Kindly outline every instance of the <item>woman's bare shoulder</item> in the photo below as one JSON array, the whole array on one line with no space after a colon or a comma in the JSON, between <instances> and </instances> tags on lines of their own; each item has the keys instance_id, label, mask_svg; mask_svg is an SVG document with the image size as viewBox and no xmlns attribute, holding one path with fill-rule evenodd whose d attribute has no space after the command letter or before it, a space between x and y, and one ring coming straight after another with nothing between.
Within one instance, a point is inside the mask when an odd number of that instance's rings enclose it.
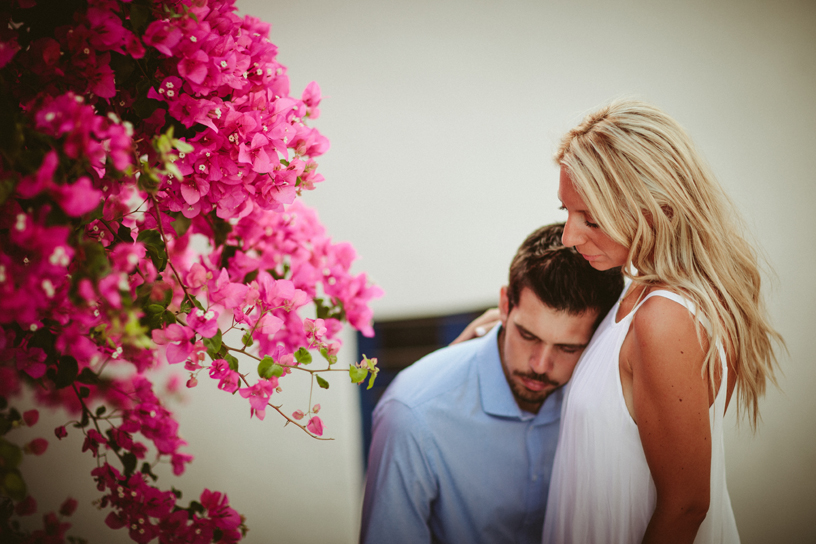
<instances>
[{"instance_id":1,"label":"woman's bare shoulder","mask_svg":"<svg viewBox=\"0 0 816 544\"><path fill-rule=\"evenodd\" d=\"M660 296L652 296L643 303L634 316L632 323L632 330L639 348L648 351L657 351L665 353L667 348L675 348L687 354L689 350L702 354L703 350L698 338L694 316L685 306L669 298Z\"/></svg>"}]
</instances>

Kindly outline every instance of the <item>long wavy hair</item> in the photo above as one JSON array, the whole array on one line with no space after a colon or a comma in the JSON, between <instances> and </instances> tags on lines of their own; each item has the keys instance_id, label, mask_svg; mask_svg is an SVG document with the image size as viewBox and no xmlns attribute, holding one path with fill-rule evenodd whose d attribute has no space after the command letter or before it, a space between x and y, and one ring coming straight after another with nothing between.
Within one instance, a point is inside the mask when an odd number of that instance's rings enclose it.
<instances>
[{"instance_id":1,"label":"long wavy hair","mask_svg":"<svg viewBox=\"0 0 816 544\"><path fill-rule=\"evenodd\" d=\"M590 114L563 138L555 156L556 162L565 167L594 220L611 239L630 249L623 272L636 283L648 286L660 285L684 295L697 306L697 337L709 340L703 368L712 388L721 374L717 346L721 345L736 368L737 414L747 413L753 429L759 416L758 399L764 394L768 380L776 384L774 372L778 364L774 348L776 343L785 346L782 337L771 327L760 291L760 275L755 251L742 235L744 227L734 208L685 131L676 121L654 106L634 100L618 100Z\"/></svg>"}]
</instances>

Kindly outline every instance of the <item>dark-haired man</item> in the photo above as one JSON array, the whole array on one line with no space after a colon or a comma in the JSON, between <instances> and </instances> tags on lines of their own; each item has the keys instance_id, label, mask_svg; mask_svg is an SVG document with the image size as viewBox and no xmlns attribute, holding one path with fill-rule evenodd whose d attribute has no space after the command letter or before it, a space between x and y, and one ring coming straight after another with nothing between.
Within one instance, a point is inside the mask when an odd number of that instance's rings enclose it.
<instances>
[{"instance_id":1,"label":"dark-haired man","mask_svg":"<svg viewBox=\"0 0 816 544\"><path fill-rule=\"evenodd\" d=\"M562 223L539 228L525 240L511 263L508 286L501 288L499 310L502 324L481 338L436 351L400 373L375 408L360 540L365 544L392 543L540 543L552 465L558 437L563 384L569 379L596 326L618 298L623 286L621 274L595 271L575 250L561 246Z\"/></svg>"}]
</instances>

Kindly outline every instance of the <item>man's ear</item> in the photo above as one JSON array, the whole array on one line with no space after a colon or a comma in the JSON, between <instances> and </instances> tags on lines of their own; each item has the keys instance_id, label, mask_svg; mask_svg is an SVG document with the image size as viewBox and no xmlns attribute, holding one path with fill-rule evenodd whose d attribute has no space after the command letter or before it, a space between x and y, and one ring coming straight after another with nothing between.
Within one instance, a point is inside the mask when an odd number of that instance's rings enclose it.
<instances>
[{"instance_id":1,"label":"man's ear","mask_svg":"<svg viewBox=\"0 0 816 544\"><path fill-rule=\"evenodd\" d=\"M500 317L502 324L502 326L506 328L508 315L509 315L509 301L507 291L507 286L503 286L500 291L500 298L499 305Z\"/></svg>"}]
</instances>

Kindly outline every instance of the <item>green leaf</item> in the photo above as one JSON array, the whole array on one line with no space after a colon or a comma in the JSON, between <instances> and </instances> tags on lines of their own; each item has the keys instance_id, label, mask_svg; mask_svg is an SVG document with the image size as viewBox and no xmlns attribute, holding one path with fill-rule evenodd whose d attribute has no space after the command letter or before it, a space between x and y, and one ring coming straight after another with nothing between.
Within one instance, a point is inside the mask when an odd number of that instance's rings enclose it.
<instances>
[{"instance_id":1,"label":"green leaf","mask_svg":"<svg viewBox=\"0 0 816 544\"><path fill-rule=\"evenodd\" d=\"M138 36L141 37L147 28L150 18L150 9L147 5L134 4L130 4L129 17L133 32Z\"/></svg>"},{"instance_id":2,"label":"green leaf","mask_svg":"<svg viewBox=\"0 0 816 544\"><path fill-rule=\"evenodd\" d=\"M83 428L87 426L89 424L90 420L88 413L88 412L83 410L82 415L81 421L79 423L75 423L73 426L76 428Z\"/></svg>"},{"instance_id":3,"label":"green leaf","mask_svg":"<svg viewBox=\"0 0 816 544\"><path fill-rule=\"evenodd\" d=\"M180 152L185 153L189 153L193 152L195 148L190 144L182 140L174 139L173 144L174 148Z\"/></svg>"},{"instance_id":4,"label":"green leaf","mask_svg":"<svg viewBox=\"0 0 816 544\"><path fill-rule=\"evenodd\" d=\"M109 269L109 262L104 247L100 244L96 242L88 242L81 244L84 251L84 259L76 259L83 267L91 277L93 279L97 280L104 276Z\"/></svg>"},{"instance_id":5,"label":"green leaf","mask_svg":"<svg viewBox=\"0 0 816 544\"><path fill-rule=\"evenodd\" d=\"M87 398L90 394L90 390L88 387L84 386L80 386L79 390L79 394L80 398Z\"/></svg>"},{"instance_id":6,"label":"green leaf","mask_svg":"<svg viewBox=\"0 0 816 544\"><path fill-rule=\"evenodd\" d=\"M151 478L154 482L156 481L158 477L152 472L152 469L149 463L146 462L142 464L142 466L140 472L143 474L150 476ZM178 497L176 498L180 498L180 491Z\"/></svg>"},{"instance_id":7,"label":"green leaf","mask_svg":"<svg viewBox=\"0 0 816 544\"><path fill-rule=\"evenodd\" d=\"M2 487L6 494L14 500L17 501L22 501L27 494L27 491L25 483L20 473L17 469L6 472L2 482Z\"/></svg>"},{"instance_id":8,"label":"green leaf","mask_svg":"<svg viewBox=\"0 0 816 544\"><path fill-rule=\"evenodd\" d=\"M180 213L177 213L173 222L173 226L175 230L178 237L182 237L188 230L191 224L191 220Z\"/></svg>"},{"instance_id":9,"label":"green leaf","mask_svg":"<svg viewBox=\"0 0 816 544\"><path fill-rule=\"evenodd\" d=\"M337 361L337 356L335 355L330 355L328 354L328 350L325 348L320 348L320 354L328 361L329 365L334 365Z\"/></svg>"},{"instance_id":10,"label":"green leaf","mask_svg":"<svg viewBox=\"0 0 816 544\"><path fill-rule=\"evenodd\" d=\"M368 373L367 369L361 368L350 364L349 372L352 383L360 383L365 380Z\"/></svg>"},{"instance_id":11,"label":"green leaf","mask_svg":"<svg viewBox=\"0 0 816 544\"><path fill-rule=\"evenodd\" d=\"M144 95L140 95L133 103L132 108L135 114L141 119L145 119L151 116L159 106L163 105L162 102L147 97L146 92Z\"/></svg>"},{"instance_id":12,"label":"green leaf","mask_svg":"<svg viewBox=\"0 0 816 544\"><path fill-rule=\"evenodd\" d=\"M131 452L126 452L121 458L125 472L125 476L128 477L132 475L136 469L137 465L137 459L135 455Z\"/></svg>"},{"instance_id":13,"label":"green leaf","mask_svg":"<svg viewBox=\"0 0 816 544\"><path fill-rule=\"evenodd\" d=\"M176 180L183 180L183 175L179 168L171 161L167 161L165 164L165 168L169 173L173 175Z\"/></svg>"},{"instance_id":14,"label":"green leaf","mask_svg":"<svg viewBox=\"0 0 816 544\"><path fill-rule=\"evenodd\" d=\"M222 334L220 329L218 329L215 335L211 338L203 338L203 342L207 350L208 353L212 359L217 359L222 347Z\"/></svg>"},{"instance_id":15,"label":"green leaf","mask_svg":"<svg viewBox=\"0 0 816 544\"><path fill-rule=\"evenodd\" d=\"M107 408L106 406L102 405L95 410L96 417L101 417L105 412Z\"/></svg>"},{"instance_id":16,"label":"green leaf","mask_svg":"<svg viewBox=\"0 0 816 544\"><path fill-rule=\"evenodd\" d=\"M124 55L114 52L110 52L110 67L114 70L116 83L120 85L129 79L137 67L136 60L128 55Z\"/></svg>"},{"instance_id":17,"label":"green leaf","mask_svg":"<svg viewBox=\"0 0 816 544\"><path fill-rule=\"evenodd\" d=\"M206 511L203 505L197 501L191 501L190 505L188 509L191 512L202 514Z\"/></svg>"},{"instance_id":18,"label":"green leaf","mask_svg":"<svg viewBox=\"0 0 816 544\"><path fill-rule=\"evenodd\" d=\"M0 181L0 206L4 205L8 198L14 191L15 186L13 181L8 179Z\"/></svg>"},{"instance_id":19,"label":"green leaf","mask_svg":"<svg viewBox=\"0 0 816 544\"><path fill-rule=\"evenodd\" d=\"M368 383L367 390L369 390L373 387L375 380L376 377L378 373L378 369L377 371L371 372L370 378Z\"/></svg>"},{"instance_id":20,"label":"green leaf","mask_svg":"<svg viewBox=\"0 0 816 544\"><path fill-rule=\"evenodd\" d=\"M168 259L166 249L160 233L156 230L149 229L140 231L136 241L142 242L145 246L146 252L159 272L162 272L166 268Z\"/></svg>"},{"instance_id":21,"label":"green leaf","mask_svg":"<svg viewBox=\"0 0 816 544\"><path fill-rule=\"evenodd\" d=\"M242 342L244 346L249 347L253 345L254 343L252 336L250 331L248 331L243 335L242 340Z\"/></svg>"},{"instance_id":22,"label":"green leaf","mask_svg":"<svg viewBox=\"0 0 816 544\"><path fill-rule=\"evenodd\" d=\"M76 381L80 383L90 385L99 383L99 379L98 375L94 373L91 369L86 367L82 369L82 370L77 377Z\"/></svg>"},{"instance_id":23,"label":"green leaf","mask_svg":"<svg viewBox=\"0 0 816 544\"><path fill-rule=\"evenodd\" d=\"M71 356L63 356L60 357L56 375L54 380L56 389L61 389L70 386L76 379L78 371L78 367L77 360Z\"/></svg>"},{"instance_id":24,"label":"green leaf","mask_svg":"<svg viewBox=\"0 0 816 544\"><path fill-rule=\"evenodd\" d=\"M260 377L267 379L271 378L272 376L281 377L284 373L284 368L280 365L274 362L271 357L265 356L264 358L258 366L258 372Z\"/></svg>"},{"instance_id":25,"label":"green leaf","mask_svg":"<svg viewBox=\"0 0 816 544\"><path fill-rule=\"evenodd\" d=\"M228 236L232 231L232 226L226 221L216 215L214 211L208 214L212 221L213 239L216 248L222 246L226 241ZM223 255L222 257L222 263L223 261Z\"/></svg>"},{"instance_id":26,"label":"green leaf","mask_svg":"<svg viewBox=\"0 0 816 544\"><path fill-rule=\"evenodd\" d=\"M117 234L120 238L126 242L133 243L133 239L131 233L131 229L122 224L119 228Z\"/></svg>"},{"instance_id":27,"label":"green leaf","mask_svg":"<svg viewBox=\"0 0 816 544\"><path fill-rule=\"evenodd\" d=\"M329 389L329 382L327 381L319 375L315 374L315 377L319 386L320 387L324 389Z\"/></svg>"},{"instance_id":28,"label":"green leaf","mask_svg":"<svg viewBox=\"0 0 816 544\"><path fill-rule=\"evenodd\" d=\"M228 363L230 367L232 370L237 371L239 367L239 363L237 358L229 354L225 354L224 358Z\"/></svg>"},{"instance_id":29,"label":"green leaf","mask_svg":"<svg viewBox=\"0 0 816 544\"><path fill-rule=\"evenodd\" d=\"M294 356L296 361L301 364L306 365L310 364L312 361L312 355L305 347L301 347L295 352Z\"/></svg>"},{"instance_id":30,"label":"green leaf","mask_svg":"<svg viewBox=\"0 0 816 544\"><path fill-rule=\"evenodd\" d=\"M0 437L0 466L4 469L14 469L21 463L23 456L22 450L16 445Z\"/></svg>"},{"instance_id":31,"label":"green leaf","mask_svg":"<svg viewBox=\"0 0 816 544\"><path fill-rule=\"evenodd\" d=\"M257 277L259 272L259 268L255 270L250 272L245 275L243 282L244 284L248 284L255 280Z\"/></svg>"},{"instance_id":32,"label":"green leaf","mask_svg":"<svg viewBox=\"0 0 816 544\"><path fill-rule=\"evenodd\" d=\"M269 379L273 375L272 370L273 366L276 365L275 361L269 356L265 356L262 360L258 365L258 375L262 378Z\"/></svg>"}]
</instances>

